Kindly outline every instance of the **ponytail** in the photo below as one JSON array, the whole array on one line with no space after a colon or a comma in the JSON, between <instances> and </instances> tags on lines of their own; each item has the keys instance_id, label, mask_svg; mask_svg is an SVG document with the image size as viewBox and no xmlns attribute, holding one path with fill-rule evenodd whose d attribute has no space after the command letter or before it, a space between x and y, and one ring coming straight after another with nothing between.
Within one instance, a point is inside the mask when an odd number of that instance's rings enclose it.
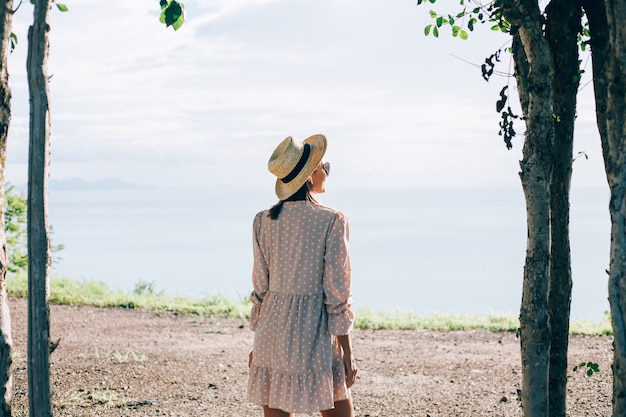
<instances>
[{"instance_id":1,"label":"ponytail","mask_svg":"<svg viewBox=\"0 0 626 417\"><path fill-rule=\"evenodd\" d=\"M281 200L276 204L270 208L269 213L269 217L272 219L277 219L281 211L285 200Z\"/></svg>"}]
</instances>

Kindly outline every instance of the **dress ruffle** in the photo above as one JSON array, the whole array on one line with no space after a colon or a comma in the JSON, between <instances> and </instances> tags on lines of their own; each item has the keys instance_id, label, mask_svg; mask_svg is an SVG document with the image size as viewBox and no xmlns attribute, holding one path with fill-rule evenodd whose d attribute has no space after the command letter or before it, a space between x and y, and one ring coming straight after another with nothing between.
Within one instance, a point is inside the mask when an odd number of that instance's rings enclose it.
<instances>
[{"instance_id":1,"label":"dress ruffle","mask_svg":"<svg viewBox=\"0 0 626 417\"><path fill-rule=\"evenodd\" d=\"M250 402L266 405L272 408L294 413L306 413L330 409L334 407L333 398L311 394L322 392L333 392L333 376L331 372L319 372L300 374L287 373L263 367L252 366L250 370L248 397ZM308 393L309 398L302 398L302 393ZM265 390L268 386L270 391Z\"/></svg>"}]
</instances>

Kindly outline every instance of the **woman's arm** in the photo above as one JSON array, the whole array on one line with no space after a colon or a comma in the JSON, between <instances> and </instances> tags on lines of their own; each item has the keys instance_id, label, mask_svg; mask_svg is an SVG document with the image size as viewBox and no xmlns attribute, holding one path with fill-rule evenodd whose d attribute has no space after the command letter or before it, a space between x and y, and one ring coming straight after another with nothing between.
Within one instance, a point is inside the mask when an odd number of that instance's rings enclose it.
<instances>
[{"instance_id":1,"label":"woman's arm","mask_svg":"<svg viewBox=\"0 0 626 417\"><path fill-rule=\"evenodd\" d=\"M350 333L345 335L336 336L339 343L342 349L343 353L343 361L345 370L346 380L346 384L349 389L354 383L356 379L356 375L358 371L353 353Z\"/></svg>"},{"instance_id":2,"label":"woman's arm","mask_svg":"<svg viewBox=\"0 0 626 417\"><path fill-rule=\"evenodd\" d=\"M262 211L255 216L253 224L253 267L252 276L253 290L250 296L252 304L250 323L251 330L255 331L257 326L260 315L261 306L269 288L269 266L266 259L260 242L261 228L261 224L263 213Z\"/></svg>"},{"instance_id":3,"label":"woman's arm","mask_svg":"<svg viewBox=\"0 0 626 417\"><path fill-rule=\"evenodd\" d=\"M328 324L329 332L333 335L348 335L353 327L354 317L351 307L352 301L350 285L351 281L351 269L348 238L349 233L347 218L339 211L335 217L326 238L326 244L324 256L324 269L323 276L324 300L328 314Z\"/></svg>"}]
</instances>

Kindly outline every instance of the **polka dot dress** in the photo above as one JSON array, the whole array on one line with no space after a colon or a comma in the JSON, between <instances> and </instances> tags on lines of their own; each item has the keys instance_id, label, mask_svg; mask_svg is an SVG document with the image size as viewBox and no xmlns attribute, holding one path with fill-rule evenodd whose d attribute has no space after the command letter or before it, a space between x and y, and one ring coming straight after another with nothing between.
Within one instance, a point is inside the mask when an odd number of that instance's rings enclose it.
<instances>
[{"instance_id":1,"label":"polka dot dress","mask_svg":"<svg viewBox=\"0 0 626 417\"><path fill-rule=\"evenodd\" d=\"M354 319L351 309L350 277L351 271L348 244L349 232L347 219L342 213L327 207L306 201L286 201L277 220L270 219L268 211L257 213L253 226L253 242L254 254L251 329L255 331L253 355L248 384L248 401L289 412L301 413L332 409L335 401L347 399L351 396L346 384L340 348L334 335L345 335L351 331Z\"/></svg>"}]
</instances>

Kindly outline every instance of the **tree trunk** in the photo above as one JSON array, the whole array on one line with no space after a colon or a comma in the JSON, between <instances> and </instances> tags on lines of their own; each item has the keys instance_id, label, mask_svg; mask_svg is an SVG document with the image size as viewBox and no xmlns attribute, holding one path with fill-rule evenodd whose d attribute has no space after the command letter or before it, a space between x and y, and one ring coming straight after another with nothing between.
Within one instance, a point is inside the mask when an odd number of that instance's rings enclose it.
<instances>
[{"instance_id":1,"label":"tree trunk","mask_svg":"<svg viewBox=\"0 0 626 417\"><path fill-rule=\"evenodd\" d=\"M589 0L583 2L590 24L597 122L601 138L606 174L611 194L609 206L611 222L611 241L608 291L614 337L613 384L613 416L617 417L626 415L626 30L624 26L626 19L626 0L617 0L597 1Z\"/></svg>"},{"instance_id":2,"label":"tree trunk","mask_svg":"<svg viewBox=\"0 0 626 417\"><path fill-rule=\"evenodd\" d=\"M28 195L28 242L29 306L28 351L29 400L30 417L45 417L52 416L52 410L49 371L49 284L48 275L50 263L49 247L50 249L47 221L47 193L50 122L47 65L49 45L48 34L49 30L48 19L50 0L35 0L33 25L29 29L28 37L29 43L27 63L30 103L30 133Z\"/></svg>"},{"instance_id":3,"label":"tree trunk","mask_svg":"<svg viewBox=\"0 0 626 417\"><path fill-rule=\"evenodd\" d=\"M507 2L515 7L501 9L516 31L513 50L516 67L516 78L526 124L526 138L524 144L520 175L526 201L528 235L520 315L520 334L522 365L522 392L521 397L524 417L548 417L548 388L551 336L548 309L550 242L550 194L551 150L554 133L552 114L552 79L553 71L549 46L542 32L543 19L535 1Z\"/></svg>"},{"instance_id":4,"label":"tree trunk","mask_svg":"<svg viewBox=\"0 0 626 417\"><path fill-rule=\"evenodd\" d=\"M8 0L0 3L0 35L2 39L0 46L0 417L11 417L11 394L12 388L11 365L12 361L11 357L12 349L11 325L6 286L6 278L8 262L4 217L4 207L5 199L4 194L7 142L7 137L11 114L10 103L11 94L8 83L7 57L10 49L10 36L12 28L12 0Z\"/></svg>"},{"instance_id":5,"label":"tree trunk","mask_svg":"<svg viewBox=\"0 0 626 417\"><path fill-rule=\"evenodd\" d=\"M607 1L607 18L609 30L609 53L605 64L607 92L606 111L597 116L605 118L606 137L602 137L603 152L607 177L611 195L609 207L611 222L611 241L609 275L609 298L614 339L613 386L613 416L626 416L626 245L626 31L624 27L626 20L626 0Z\"/></svg>"},{"instance_id":6,"label":"tree trunk","mask_svg":"<svg viewBox=\"0 0 626 417\"><path fill-rule=\"evenodd\" d=\"M552 149L552 166L550 198L551 244L550 264L549 295L548 299L551 337L549 376L549 417L566 417L566 394L568 362L568 348L572 285L569 231L569 202L572 167L574 126L579 77L578 49L577 36L580 26L580 5L574 0L552 0L546 9L547 18L546 31L546 38L550 46L554 71L553 82L553 105L555 134Z\"/></svg>"}]
</instances>

